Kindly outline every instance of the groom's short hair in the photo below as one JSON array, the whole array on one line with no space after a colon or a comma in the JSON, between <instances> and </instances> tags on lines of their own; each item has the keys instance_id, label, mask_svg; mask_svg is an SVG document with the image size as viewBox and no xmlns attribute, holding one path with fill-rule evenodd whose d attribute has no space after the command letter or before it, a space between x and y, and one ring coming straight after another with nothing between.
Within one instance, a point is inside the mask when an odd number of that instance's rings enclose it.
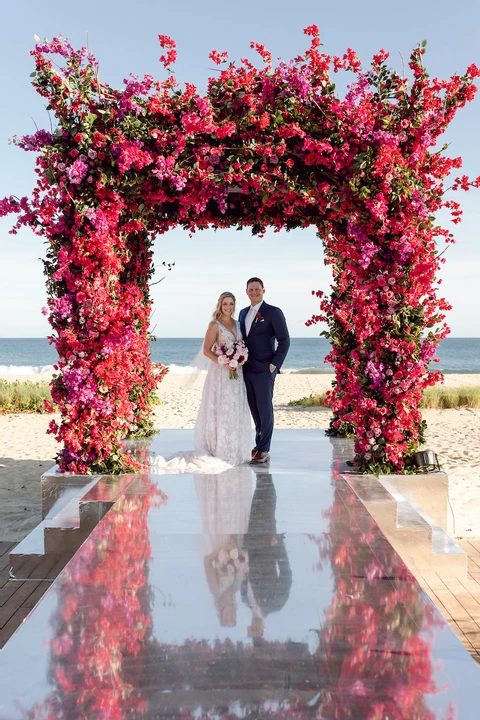
<instances>
[{"instance_id":1,"label":"groom's short hair","mask_svg":"<svg viewBox=\"0 0 480 720\"><path fill-rule=\"evenodd\" d=\"M246 284L247 288L250 283L252 283L257 282L261 284L262 288L264 288L264 284L262 280L260 278L256 277L253 277L249 279Z\"/></svg>"}]
</instances>

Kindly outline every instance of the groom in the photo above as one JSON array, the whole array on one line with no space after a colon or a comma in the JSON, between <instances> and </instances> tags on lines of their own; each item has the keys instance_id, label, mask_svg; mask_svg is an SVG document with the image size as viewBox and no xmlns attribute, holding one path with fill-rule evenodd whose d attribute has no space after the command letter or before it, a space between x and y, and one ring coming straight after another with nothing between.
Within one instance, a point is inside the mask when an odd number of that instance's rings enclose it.
<instances>
[{"instance_id":1,"label":"groom","mask_svg":"<svg viewBox=\"0 0 480 720\"><path fill-rule=\"evenodd\" d=\"M254 277L248 280L246 289L251 305L240 312L239 320L242 334L249 352L248 359L243 368L243 373L250 410L254 420L256 431L255 446L252 452L251 464L261 464L268 461L270 454L270 447L274 424L273 401L273 394L275 378L284 361L290 345L290 340L285 318L283 313L279 308L268 305L263 299L265 291L264 284L260 278Z\"/></svg>"}]
</instances>

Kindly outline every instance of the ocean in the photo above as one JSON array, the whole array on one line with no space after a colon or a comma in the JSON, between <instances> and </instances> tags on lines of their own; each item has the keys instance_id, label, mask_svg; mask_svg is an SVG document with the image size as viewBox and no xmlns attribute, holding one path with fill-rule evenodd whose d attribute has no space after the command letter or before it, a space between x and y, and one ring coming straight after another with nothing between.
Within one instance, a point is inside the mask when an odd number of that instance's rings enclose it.
<instances>
[{"instance_id":1,"label":"ocean","mask_svg":"<svg viewBox=\"0 0 480 720\"><path fill-rule=\"evenodd\" d=\"M40 375L51 372L57 358L56 352L45 338L0 338L0 375L12 374L27 374L34 373ZM432 365L433 369L441 369L446 373L480 373L480 338L448 338L440 344L437 355L441 361ZM287 356L283 371L293 373L324 373L333 371L330 365L325 365L323 361L329 350L329 342L323 338L292 338L289 352ZM152 361L169 365L171 373L189 373L188 364L201 349L202 338L160 338L151 344Z\"/></svg>"}]
</instances>

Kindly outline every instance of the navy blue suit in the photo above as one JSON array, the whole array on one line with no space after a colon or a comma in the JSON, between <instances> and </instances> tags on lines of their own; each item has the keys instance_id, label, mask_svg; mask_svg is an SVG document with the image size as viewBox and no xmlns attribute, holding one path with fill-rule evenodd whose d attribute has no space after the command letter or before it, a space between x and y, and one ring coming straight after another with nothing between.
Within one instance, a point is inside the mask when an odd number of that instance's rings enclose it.
<instances>
[{"instance_id":1,"label":"navy blue suit","mask_svg":"<svg viewBox=\"0 0 480 720\"><path fill-rule=\"evenodd\" d=\"M273 393L275 378L283 363L289 348L290 340L284 313L278 308L270 305L263 301L254 320L247 337L245 323L246 317L250 308L245 308L240 312L239 319L242 334L249 352L248 360L243 367L243 375L246 387L249 406L254 420L256 430L255 447L259 452L269 452L274 424L273 401ZM278 369L270 373L270 364L274 365Z\"/></svg>"}]
</instances>

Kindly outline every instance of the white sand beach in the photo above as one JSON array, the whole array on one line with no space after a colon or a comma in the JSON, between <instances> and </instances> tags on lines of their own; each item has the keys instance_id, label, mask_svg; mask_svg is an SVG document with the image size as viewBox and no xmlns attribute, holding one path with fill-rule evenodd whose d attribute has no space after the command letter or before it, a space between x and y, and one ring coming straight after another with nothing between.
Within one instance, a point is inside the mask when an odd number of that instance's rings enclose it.
<instances>
[{"instance_id":1,"label":"white sand beach","mask_svg":"<svg viewBox=\"0 0 480 720\"><path fill-rule=\"evenodd\" d=\"M0 415L0 540L20 540L41 520L39 479L42 473L54 464L54 458L57 448L54 437L45 434L52 415L23 414ZM428 424L427 445L438 453L442 468L449 476L451 503L454 517L450 517L449 533L462 538L480 537L480 413L480 409L457 409L453 410L424 410L424 417ZM328 390L333 375L325 374L283 374L277 377L274 401L277 428L327 428L330 418L330 411L320 408L290 407L287 402ZM203 386L203 378L199 377L193 385L187 381L187 376L170 374L161 384L159 394L162 404L156 408L156 428L193 428ZM480 375L463 375L446 375L444 387L480 386ZM10 375L6 379L22 379L39 380L38 376L18 376L14 378Z\"/></svg>"}]
</instances>

